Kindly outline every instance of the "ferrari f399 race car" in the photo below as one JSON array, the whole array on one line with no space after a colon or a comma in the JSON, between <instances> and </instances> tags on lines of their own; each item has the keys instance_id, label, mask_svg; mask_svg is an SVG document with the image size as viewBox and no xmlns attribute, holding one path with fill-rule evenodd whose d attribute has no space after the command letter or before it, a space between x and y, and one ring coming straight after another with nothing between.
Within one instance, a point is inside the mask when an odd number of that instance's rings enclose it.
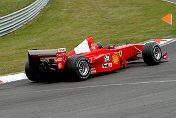
<instances>
[{"instance_id":1,"label":"ferrari f399 race car","mask_svg":"<svg viewBox=\"0 0 176 118\"><path fill-rule=\"evenodd\" d=\"M145 44L128 44L120 46L119 46L115 44L110 44L104 47L101 43L93 43L93 38L90 36L86 39L80 44L70 52L66 55L66 48L51 49L45 50L28 50L28 61L26 64L25 68L25 72L29 80L36 82L41 81L42 81L47 78L54 73L57 73L57 79L59 79L59 77L64 77L60 75L69 75L69 78L75 81L79 81L86 80L89 76L91 74L99 73L103 72L110 71L121 68L126 68L127 64L126 62L141 59L141 58L137 55L142 54L142 58L147 65L155 65L161 62L161 60L166 60L167 58L167 53L163 54L162 56L162 51L158 43L154 42L150 42Z\"/></svg>"}]
</instances>

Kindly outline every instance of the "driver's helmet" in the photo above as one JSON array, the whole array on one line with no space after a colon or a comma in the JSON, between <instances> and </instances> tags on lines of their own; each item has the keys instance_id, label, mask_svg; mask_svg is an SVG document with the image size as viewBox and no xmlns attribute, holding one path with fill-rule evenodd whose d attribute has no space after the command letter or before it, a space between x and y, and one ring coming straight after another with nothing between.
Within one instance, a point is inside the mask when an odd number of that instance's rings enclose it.
<instances>
[{"instance_id":1,"label":"driver's helmet","mask_svg":"<svg viewBox=\"0 0 176 118\"><path fill-rule=\"evenodd\" d=\"M99 49L99 47L95 42L94 45L93 43L91 47L92 51L95 50Z\"/></svg>"}]
</instances>

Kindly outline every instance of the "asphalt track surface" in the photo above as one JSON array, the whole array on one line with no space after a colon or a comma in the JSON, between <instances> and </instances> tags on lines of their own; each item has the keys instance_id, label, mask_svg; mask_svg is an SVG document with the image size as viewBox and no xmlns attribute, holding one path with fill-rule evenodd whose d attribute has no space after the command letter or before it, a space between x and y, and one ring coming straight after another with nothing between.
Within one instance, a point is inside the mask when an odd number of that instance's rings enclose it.
<instances>
[{"instance_id":1,"label":"asphalt track surface","mask_svg":"<svg viewBox=\"0 0 176 118\"><path fill-rule=\"evenodd\" d=\"M116 70L112 72L101 74L96 75L92 76L89 80L81 82L68 82L60 81L52 83L33 83L28 80L24 80L0 85L0 118L176 118L176 69L175 71L176 64L176 47L175 49L176 42L162 47L163 51L167 50L168 52L169 58L168 62L161 63L155 66L147 66L142 60L129 63L127 68L122 70Z\"/></svg>"}]
</instances>

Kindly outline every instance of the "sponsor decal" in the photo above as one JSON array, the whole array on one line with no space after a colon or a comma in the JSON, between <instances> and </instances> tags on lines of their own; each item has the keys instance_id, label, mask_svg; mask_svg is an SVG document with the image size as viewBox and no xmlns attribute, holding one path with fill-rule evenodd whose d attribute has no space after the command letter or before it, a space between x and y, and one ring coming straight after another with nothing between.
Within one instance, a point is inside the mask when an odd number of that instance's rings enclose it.
<instances>
[{"instance_id":1,"label":"sponsor decal","mask_svg":"<svg viewBox=\"0 0 176 118\"><path fill-rule=\"evenodd\" d=\"M96 72L96 68L91 68L91 74L97 73Z\"/></svg>"},{"instance_id":2,"label":"sponsor decal","mask_svg":"<svg viewBox=\"0 0 176 118\"><path fill-rule=\"evenodd\" d=\"M57 61L62 61L62 58L57 58Z\"/></svg>"},{"instance_id":3,"label":"sponsor decal","mask_svg":"<svg viewBox=\"0 0 176 118\"><path fill-rule=\"evenodd\" d=\"M122 54L122 50L119 51L119 55L121 58Z\"/></svg>"},{"instance_id":4,"label":"sponsor decal","mask_svg":"<svg viewBox=\"0 0 176 118\"><path fill-rule=\"evenodd\" d=\"M58 68L62 68L62 64L60 62L58 65Z\"/></svg>"},{"instance_id":5,"label":"sponsor decal","mask_svg":"<svg viewBox=\"0 0 176 118\"><path fill-rule=\"evenodd\" d=\"M65 53L61 53L63 54L58 54L55 56L62 56L67 54Z\"/></svg>"},{"instance_id":6,"label":"sponsor decal","mask_svg":"<svg viewBox=\"0 0 176 118\"><path fill-rule=\"evenodd\" d=\"M66 50L66 48L60 48L59 47L58 52L65 52Z\"/></svg>"},{"instance_id":7,"label":"sponsor decal","mask_svg":"<svg viewBox=\"0 0 176 118\"><path fill-rule=\"evenodd\" d=\"M108 68L108 63L104 64L102 64L102 68Z\"/></svg>"},{"instance_id":8,"label":"sponsor decal","mask_svg":"<svg viewBox=\"0 0 176 118\"><path fill-rule=\"evenodd\" d=\"M104 62L110 61L110 55L105 55L104 60Z\"/></svg>"},{"instance_id":9,"label":"sponsor decal","mask_svg":"<svg viewBox=\"0 0 176 118\"><path fill-rule=\"evenodd\" d=\"M108 67L112 67L112 63L107 64L110 66Z\"/></svg>"},{"instance_id":10,"label":"sponsor decal","mask_svg":"<svg viewBox=\"0 0 176 118\"><path fill-rule=\"evenodd\" d=\"M119 58L118 55L113 55L113 63L115 63L115 64L119 62Z\"/></svg>"},{"instance_id":11,"label":"sponsor decal","mask_svg":"<svg viewBox=\"0 0 176 118\"><path fill-rule=\"evenodd\" d=\"M102 64L102 68L105 68L112 67L112 63L104 63L106 64Z\"/></svg>"}]
</instances>

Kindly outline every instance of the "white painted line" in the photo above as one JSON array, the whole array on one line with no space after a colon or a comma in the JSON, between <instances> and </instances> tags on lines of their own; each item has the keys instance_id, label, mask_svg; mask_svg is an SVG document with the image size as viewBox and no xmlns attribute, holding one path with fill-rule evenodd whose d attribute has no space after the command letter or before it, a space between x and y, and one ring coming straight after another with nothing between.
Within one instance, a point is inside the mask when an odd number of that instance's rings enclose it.
<instances>
[{"instance_id":1,"label":"white painted line","mask_svg":"<svg viewBox=\"0 0 176 118\"><path fill-rule=\"evenodd\" d=\"M36 91L32 91L22 92L25 93L29 93L27 94L36 93L44 92L57 91L69 90L82 89L92 88L107 87L119 86L134 85L147 84L162 83L171 83L176 82L176 80L165 80L161 81L145 81L141 82L129 83L113 84L104 84L100 85L86 86L76 87L70 88L56 89L51 89ZM10 95L15 95L13 94L0 94L0 96L4 96L7 95L5 96Z\"/></svg>"},{"instance_id":2,"label":"white painted line","mask_svg":"<svg viewBox=\"0 0 176 118\"><path fill-rule=\"evenodd\" d=\"M4 83L16 81L20 80L27 79L26 74L22 73L17 73L19 74L15 74L3 76L0 77L0 83Z\"/></svg>"},{"instance_id":3,"label":"white painted line","mask_svg":"<svg viewBox=\"0 0 176 118\"><path fill-rule=\"evenodd\" d=\"M105 87L118 86L133 85L145 84L160 83L167 83L176 82L176 80L167 80L163 81L149 81L141 82L129 83L115 84L108 84L100 85L88 86L78 87L72 88L58 89L53 89L56 90L66 90L79 89L92 88ZM53 91L51 90L42 90L44 91L39 91L41 92L46 91L44 92L49 91Z\"/></svg>"}]
</instances>

